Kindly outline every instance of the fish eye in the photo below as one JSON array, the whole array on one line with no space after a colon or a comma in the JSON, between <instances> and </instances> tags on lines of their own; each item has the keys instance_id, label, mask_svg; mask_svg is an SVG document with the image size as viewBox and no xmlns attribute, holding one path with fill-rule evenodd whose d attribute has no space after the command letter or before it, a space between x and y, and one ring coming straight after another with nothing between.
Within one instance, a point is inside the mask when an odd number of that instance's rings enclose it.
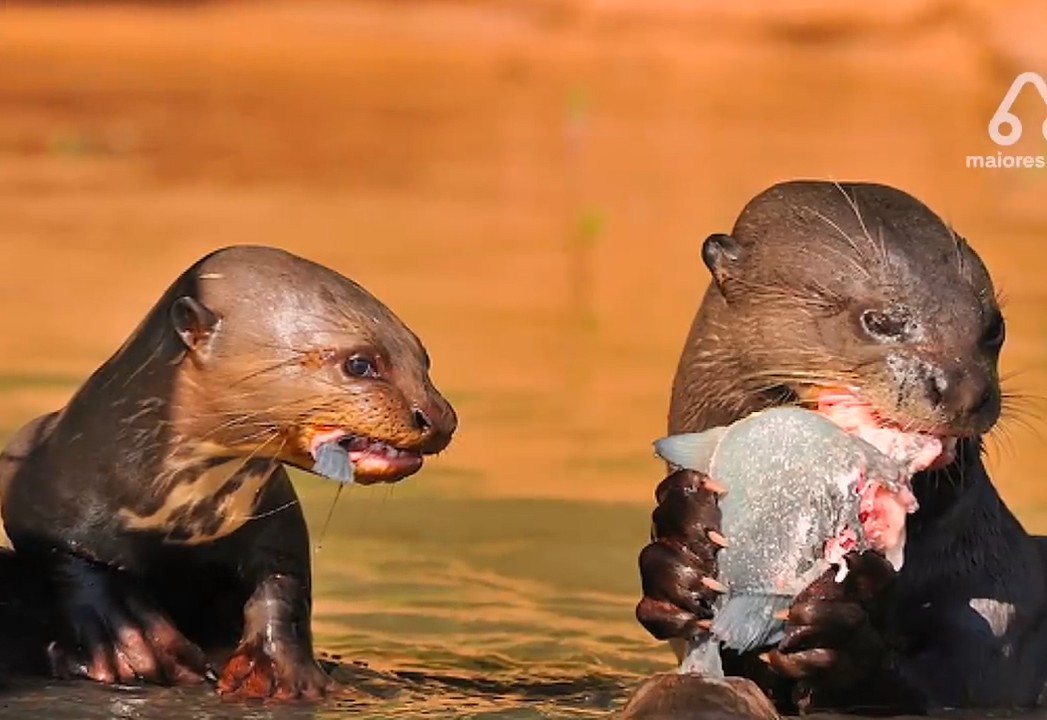
<instances>
[{"instance_id":1,"label":"fish eye","mask_svg":"<svg viewBox=\"0 0 1047 720\"><path fill-rule=\"evenodd\" d=\"M374 361L365 355L355 354L346 359L343 364L343 368L346 374L352 377L377 377L378 373Z\"/></svg>"}]
</instances>

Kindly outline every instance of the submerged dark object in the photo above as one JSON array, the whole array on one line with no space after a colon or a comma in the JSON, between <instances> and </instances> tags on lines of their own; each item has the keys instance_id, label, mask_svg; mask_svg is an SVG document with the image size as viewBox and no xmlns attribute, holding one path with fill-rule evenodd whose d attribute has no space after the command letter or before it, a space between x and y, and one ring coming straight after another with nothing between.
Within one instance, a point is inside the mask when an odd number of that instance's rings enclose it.
<instances>
[{"instance_id":1,"label":"submerged dark object","mask_svg":"<svg viewBox=\"0 0 1047 720\"><path fill-rule=\"evenodd\" d=\"M773 705L755 683L745 678L733 677L718 679L671 673L661 673L650 678L641 685L616 717L620 720L776 720L780 717Z\"/></svg>"}]
</instances>

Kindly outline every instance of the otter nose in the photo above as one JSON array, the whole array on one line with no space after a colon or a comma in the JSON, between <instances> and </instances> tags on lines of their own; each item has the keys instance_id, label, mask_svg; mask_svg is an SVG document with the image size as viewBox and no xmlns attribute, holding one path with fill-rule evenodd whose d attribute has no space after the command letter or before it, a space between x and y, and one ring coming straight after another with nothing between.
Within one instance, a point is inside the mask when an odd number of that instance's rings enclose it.
<instances>
[{"instance_id":1,"label":"otter nose","mask_svg":"<svg viewBox=\"0 0 1047 720\"><path fill-rule=\"evenodd\" d=\"M937 407L941 408L951 417L963 420L974 418L991 411L996 397L995 386L986 373L959 368L947 371L937 367L929 368L925 380L928 399Z\"/></svg>"},{"instance_id":2,"label":"otter nose","mask_svg":"<svg viewBox=\"0 0 1047 720\"><path fill-rule=\"evenodd\" d=\"M423 435L423 445L426 452L431 453L439 452L448 446L457 427L457 417L451 405L441 397L424 404L416 404L413 408L413 420L416 427Z\"/></svg>"},{"instance_id":3,"label":"otter nose","mask_svg":"<svg viewBox=\"0 0 1047 720\"><path fill-rule=\"evenodd\" d=\"M413 417L416 427L420 430L424 432L428 431L431 428L432 424L425 413L422 409L415 408L413 412Z\"/></svg>"}]
</instances>

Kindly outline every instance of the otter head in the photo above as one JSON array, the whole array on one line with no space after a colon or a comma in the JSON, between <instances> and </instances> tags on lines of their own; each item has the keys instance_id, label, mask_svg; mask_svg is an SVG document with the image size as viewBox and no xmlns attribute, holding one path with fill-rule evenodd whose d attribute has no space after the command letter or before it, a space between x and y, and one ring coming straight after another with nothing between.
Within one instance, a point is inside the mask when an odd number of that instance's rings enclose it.
<instances>
[{"instance_id":1,"label":"otter head","mask_svg":"<svg viewBox=\"0 0 1047 720\"><path fill-rule=\"evenodd\" d=\"M1001 400L997 364L1004 337L1004 323L988 272L974 251L924 204L897 189L877 184L796 181L778 184L753 199L743 211L730 235L712 235L703 244L702 257L713 279L685 350L673 396L678 425L701 423L701 402L687 397L701 393L722 394L732 409L750 411L759 406L795 399L809 400L824 389L843 388L870 404L881 423L944 437L973 437L988 431L1000 416Z\"/></svg>"},{"instance_id":2,"label":"otter head","mask_svg":"<svg viewBox=\"0 0 1047 720\"><path fill-rule=\"evenodd\" d=\"M177 433L215 455L271 456L307 470L313 466L311 450L318 435L344 443L354 461L357 483L396 482L420 469L424 455L436 453L447 447L457 426L456 412L429 379L430 359L419 339L381 302L356 283L323 266L274 248L239 246L213 252L187 271L166 298L169 326L181 346L175 401L182 406Z\"/></svg>"}]
</instances>

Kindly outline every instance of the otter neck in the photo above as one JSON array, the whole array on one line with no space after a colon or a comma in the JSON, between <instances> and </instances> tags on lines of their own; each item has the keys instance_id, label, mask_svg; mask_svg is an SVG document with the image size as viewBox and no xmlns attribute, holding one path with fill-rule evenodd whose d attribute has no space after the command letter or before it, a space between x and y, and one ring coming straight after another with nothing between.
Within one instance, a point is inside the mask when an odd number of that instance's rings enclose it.
<instances>
[{"instance_id":1,"label":"otter neck","mask_svg":"<svg viewBox=\"0 0 1047 720\"><path fill-rule=\"evenodd\" d=\"M784 404L794 398L787 388L770 388L751 379L741 359L746 350L733 330L728 306L712 282L692 324L674 378L668 420L668 433L700 432L716 426L731 424L754 412Z\"/></svg>"},{"instance_id":2,"label":"otter neck","mask_svg":"<svg viewBox=\"0 0 1047 720\"><path fill-rule=\"evenodd\" d=\"M217 441L215 426L228 419L210 411L207 402L194 403L199 411L187 413L176 410L188 399L206 396L206 389L195 382L196 372L184 346L165 324L148 318L124 344L88 378L61 412L71 420L58 426L78 429L74 436L53 438L60 444L118 444L125 449L120 468L111 468L111 472L120 473L134 464L140 472L157 477L185 476L206 472L212 467L250 455L265 456L256 446L242 452Z\"/></svg>"},{"instance_id":3,"label":"otter neck","mask_svg":"<svg viewBox=\"0 0 1047 720\"><path fill-rule=\"evenodd\" d=\"M982 442L980 438L962 439L958 445L956 459L946 467L936 470L917 473L912 479L912 487L919 503L919 511L909 516L908 525L911 531L917 534L933 526L936 520L946 516L967 494L978 481L988 482L981 459Z\"/></svg>"}]
</instances>

